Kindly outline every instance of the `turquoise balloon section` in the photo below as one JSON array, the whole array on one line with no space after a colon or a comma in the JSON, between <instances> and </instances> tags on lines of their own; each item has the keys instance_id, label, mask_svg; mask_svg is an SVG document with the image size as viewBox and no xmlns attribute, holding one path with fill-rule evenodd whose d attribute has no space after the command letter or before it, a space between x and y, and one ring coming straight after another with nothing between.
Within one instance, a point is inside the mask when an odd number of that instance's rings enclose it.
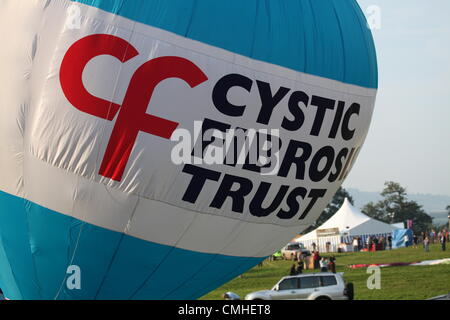
<instances>
[{"instance_id":1,"label":"turquoise balloon section","mask_svg":"<svg viewBox=\"0 0 450 320\"><path fill-rule=\"evenodd\" d=\"M194 252L148 242L116 232L106 230L47 209L26 200L0 192L0 285L3 289L7 298L14 300L93 299L195 299L200 297L259 263L263 258L235 257ZM69 275L67 269L69 265L79 266L81 270L81 290L69 290L66 285Z\"/></svg>"},{"instance_id":2,"label":"turquoise balloon section","mask_svg":"<svg viewBox=\"0 0 450 320\"><path fill-rule=\"evenodd\" d=\"M72 0L81 3L86 4L123 17L172 32L182 36L252 58L302 72L368 88L378 88L377 58L372 36L363 13L355 0L169 0Z\"/></svg>"}]
</instances>

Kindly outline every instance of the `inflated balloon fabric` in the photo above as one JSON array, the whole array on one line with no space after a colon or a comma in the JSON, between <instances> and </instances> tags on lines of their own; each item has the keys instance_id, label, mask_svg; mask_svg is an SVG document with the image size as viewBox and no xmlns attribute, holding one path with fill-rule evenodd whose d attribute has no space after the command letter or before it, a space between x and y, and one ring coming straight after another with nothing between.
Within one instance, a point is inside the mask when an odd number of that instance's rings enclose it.
<instances>
[{"instance_id":1,"label":"inflated balloon fabric","mask_svg":"<svg viewBox=\"0 0 450 320\"><path fill-rule=\"evenodd\" d=\"M368 132L377 92L377 65L374 44L363 14L355 0L1 0L0 5L0 206L0 286L8 299L196 299L246 271L277 250L315 221L349 173ZM243 161L219 162L219 146L225 139L216 133L227 133L232 129L257 133L258 141L265 138L271 144L270 163ZM207 129L217 129L214 137L200 137Z\"/></svg>"}]
</instances>

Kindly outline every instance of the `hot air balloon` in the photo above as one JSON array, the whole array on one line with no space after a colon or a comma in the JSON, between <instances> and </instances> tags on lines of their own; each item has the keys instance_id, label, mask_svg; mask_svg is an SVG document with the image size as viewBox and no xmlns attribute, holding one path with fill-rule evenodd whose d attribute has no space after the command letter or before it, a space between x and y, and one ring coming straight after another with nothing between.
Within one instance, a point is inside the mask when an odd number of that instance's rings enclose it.
<instances>
[{"instance_id":1,"label":"hot air balloon","mask_svg":"<svg viewBox=\"0 0 450 320\"><path fill-rule=\"evenodd\" d=\"M1 50L0 57L0 286L8 299L196 299L258 264L315 221L350 171L368 132L377 93L377 68L374 44L363 14L355 0L58 0L2 0L0 5ZM216 160L225 136L234 130L256 133L257 140L264 140L269 161L250 161L248 156L232 156L230 161L206 161L208 157ZM191 152L174 159L178 152L186 149Z\"/></svg>"}]
</instances>

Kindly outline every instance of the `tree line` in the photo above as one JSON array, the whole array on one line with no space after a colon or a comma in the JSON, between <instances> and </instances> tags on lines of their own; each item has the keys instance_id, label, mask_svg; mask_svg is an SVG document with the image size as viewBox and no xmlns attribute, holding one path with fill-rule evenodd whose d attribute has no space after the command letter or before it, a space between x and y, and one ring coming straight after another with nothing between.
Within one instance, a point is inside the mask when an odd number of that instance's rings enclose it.
<instances>
[{"instance_id":1,"label":"tree line","mask_svg":"<svg viewBox=\"0 0 450 320\"><path fill-rule=\"evenodd\" d=\"M372 202L367 203L361 211L370 217L389 224L402 223L412 219L413 225L413 231L416 233L426 232L432 229L438 229L440 226L433 225L433 218L426 213L422 206L415 201L408 199L406 188L402 187L398 182L389 181L385 183L383 191L381 193L382 199L376 203ZM346 198L348 198L350 203L354 204L353 198L345 189L341 187L334 196L332 201L322 213L314 225L311 226L307 231L313 230L321 225L334 215L339 209ZM446 208L450 216L450 204Z\"/></svg>"}]
</instances>

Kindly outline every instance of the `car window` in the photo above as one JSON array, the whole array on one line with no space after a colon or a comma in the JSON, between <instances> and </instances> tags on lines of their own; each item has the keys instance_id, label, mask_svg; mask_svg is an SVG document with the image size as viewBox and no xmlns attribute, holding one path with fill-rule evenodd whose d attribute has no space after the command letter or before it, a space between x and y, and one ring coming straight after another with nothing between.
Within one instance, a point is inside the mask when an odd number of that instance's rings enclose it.
<instances>
[{"instance_id":1,"label":"car window","mask_svg":"<svg viewBox=\"0 0 450 320\"><path fill-rule=\"evenodd\" d=\"M280 282L279 286L278 286L280 291L285 290L299 289L298 288L298 279L296 278L289 278Z\"/></svg>"},{"instance_id":2,"label":"car window","mask_svg":"<svg viewBox=\"0 0 450 320\"><path fill-rule=\"evenodd\" d=\"M327 286L332 286L337 285L337 281L335 277L333 276L322 276L321 278L322 282L322 286L326 287Z\"/></svg>"},{"instance_id":3,"label":"car window","mask_svg":"<svg viewBox=\"0 0 450 320\"><path fill-rule=\"evenodd\" d=\"M288 250L298 250L299 248L299 246L297 245L289 245L288 248Z\"/></svg>"},{"instance_id":4,"label":"car window","mask_svg":"<svg viewBox=\"0 0 450 320\"><path fill-rule=\"evenodd\" d=\"M312 277L302 277L300 280L300 288L303 289L307 289L320 287L320 284L319 277L315 276L310 276Z\"/></svg>"}]
</instances>

